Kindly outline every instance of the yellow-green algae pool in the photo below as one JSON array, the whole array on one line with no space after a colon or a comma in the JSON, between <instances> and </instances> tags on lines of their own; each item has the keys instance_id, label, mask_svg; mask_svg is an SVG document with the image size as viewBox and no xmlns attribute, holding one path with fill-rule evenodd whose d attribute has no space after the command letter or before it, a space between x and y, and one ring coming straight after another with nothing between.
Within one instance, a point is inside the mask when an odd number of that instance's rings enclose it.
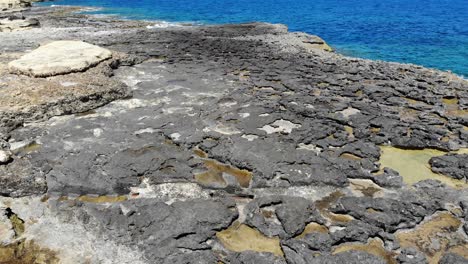
<instances>
[{"instance_id":1,"label":"yellow-green algae pool","mask_svg":"<svg viewBox=\"0 0 468 264\"><path fill-rule=\"evenodd\" d=\"M420 181L428 179L440 180L443 183L456 188L468 188L468 183L463 180L457 180L444 175L433 172L430 167L429 161L432 157L441 156L449 153L464 154L468 154L468 148L464 148L453 152L446 152L434 149L421 149L417 150L413 149L403 149L390 146L380 146L381 152L380 163L382 168L387 167L397 171L403 178L403 180L406 184L411 185Z\"/></svg>"}]
</instances>

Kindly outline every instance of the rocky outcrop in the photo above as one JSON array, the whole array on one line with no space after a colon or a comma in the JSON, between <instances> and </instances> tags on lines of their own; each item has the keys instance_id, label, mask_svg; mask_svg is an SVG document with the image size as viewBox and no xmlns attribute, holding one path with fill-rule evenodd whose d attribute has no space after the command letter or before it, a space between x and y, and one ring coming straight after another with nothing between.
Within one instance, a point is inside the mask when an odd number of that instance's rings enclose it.
<instances>
[{"instance_id":1,"label":"rocky outcrop","mask_svg":"<svg viewBox=\"0 0 468 264\"><path fill-rule=\"evenodd\" d=\"M443 174L452 177L456 179L464 180L468 180L468 154L449 154L445 155L431 158L429 162L431 165L431 169L435 172Z\"/></svg>"},{"instance_id":2,"label":"rocky outcrop","mask_svg":"<svg viewBox=\"0 0 468 264\"><path fill-rule=\"evenodd\" d=\"M119 81L111 79L113 68L117 67L121 62L126 60L126 56L117 53L113 55L109 50L79 41L56 41L43 46L9 63L9 70L17 74L0 75L2 92L0 100L0 129L7 131L28 121L36 121L58 115L85 112L119 98L124 98L131 94L126 85ZM37 78L46 76L50 78Z\"/></svg>"},{"instance_id":3,"label":"rocky outcrop","mask_svg":"<svg viewBox=\"0 0 468 264\"><path fill-rule=\"evenodd\" d=\"M9 68L12 73L16 73L28 75L34 77L46 77L65 74L75 72L81 72L91 67L96 65L102 61L110 58L113 54L108 50L80 41L57 41L44 45L20 58L9 63Z\"/></svg>"},{"instance_id":4,"label":"rocky outcrop","mask_svg":"<svg viewBox=\"0 0 468 264\"><path fill-rule=\"evenodd\" d=\"M4 19L0 19L0 32L11 32L30 29L39 26L39 22L37 19L31 18L28 19L20 17L20 18L16 17L12 16L14 17L9 17Z\"/></svg>"}]
</instances>

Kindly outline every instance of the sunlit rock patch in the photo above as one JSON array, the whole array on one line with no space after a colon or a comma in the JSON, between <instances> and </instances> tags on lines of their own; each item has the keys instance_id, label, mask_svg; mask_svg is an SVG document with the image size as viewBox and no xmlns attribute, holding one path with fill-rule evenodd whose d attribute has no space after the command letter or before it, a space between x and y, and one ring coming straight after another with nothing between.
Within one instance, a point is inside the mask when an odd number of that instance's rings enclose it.
<instances>
[{"instance_id":1,"label":"sunlit rock patch","mask_svg":"<svg viewBox=\"0 0 468 264\"><path fill-rule=\"evenodd\" d=\"M386 260L387 264L396 264L397 262L395 258L396 254L388 251L384 248L382 240L377 238L375 239L370 239L367 244L363 244L353 243L342 244L338 246L333 250L333 254L338 254L344 252L353 250L358 251L363 251L368 253L379 257Z\"/></svg>"}]
</instances>

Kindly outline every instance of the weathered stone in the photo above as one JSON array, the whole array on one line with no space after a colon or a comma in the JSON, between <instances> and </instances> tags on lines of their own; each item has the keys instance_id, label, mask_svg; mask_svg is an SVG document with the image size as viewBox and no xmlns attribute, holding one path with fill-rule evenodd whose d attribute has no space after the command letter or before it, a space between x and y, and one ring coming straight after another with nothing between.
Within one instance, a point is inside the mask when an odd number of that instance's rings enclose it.
<instances>
[{"instance_id":1,"label":"weathered stone","mask_svg":"<svg viewBox=\"0 0 468 264\"><path fill-rule=\"evenodd\" d=\"M0 76L0 78L3 82L0 86L2 93L0 100L0 129L10 130L21 125L25 122L37 121L47 119L53 116L75 113L84 112L110 102L117 99L129 96L131 94L126 85L109 77L112 73L112 67L118 66L118 61L110 60L84 73L75 73L53 77L46 79L40 79L23 76Z\"/></svg>"},{"instance_id":2,"label":"weathered stone","mask_svg":"<svg viewBox=\"0 0 468 264\"><path fill-rule=\"evenodd\" d=\"M431 158L429 162L431 166L431 168L434 172L446 175L456 179L468 179L468 154L449 154L443 156L435 157Z\"/></svg>"},{"instance_id":3,"label":"weathered stone","mask_svg":"<svg viewBox=\"0 0 468 264\"><path fill-rule=\"evenodd\" d=\"M424 216L433 213L441 206L433 203L436 201L429 201L425 203L422 203L417 200L405 200L401 201L393 199L362 197L342 197L332 211L336 213L345 213L350 215L372 225L382 228L388 232L392 232L399 228L407 227L405 228L413 227L422 220Z\"/></svg>"},{"instance_id":4,"label":"weathered stone","mask_svg":"<svg viewBox=\"0 0 468 264\"><path fill-rule=\"evenodd\" d=\"M468 263L468 259L461 256L457 254L453 253L446 253L442 258L439 263L442 264L464 264Z\"/></svg>"},{"instance_id":5,"label":"weathered stone","mask_svg":"<svg viewBox=\"0 0 468 264\"><path fill-rule=\"evenodd\" d=\"M35 50L8 64L11 72L29 75L36 77L45 77L59 75L74 72L80 72L96 65L103 60L109 59L112 55L111 51L80 41L56 41L42 46Z\"/></svg>"},{"instance_id":6,"label":"weathered stone","mask_svg":"<svg viewBox=\"0 0 468 264\"><path fill-rule=\"evenodd\" d=\"M383 173L374 176L372 179L374 181L379 185L383 187L392 188L398 188L403 186L403 179L398 173L398 172L389 168L384 168L384 169Z\"/></svg>"},{"instance_id":7,"label":"weathered stone","mask_svg":"<svg viewBox=\"0 0 468 264\"><path fill-rule=\"evenodd\" d=\"M7 163L10 161L11 161L11 155L13 155L9 152L10 151L0 150L0 165Z\"/></svg>"},{"instance_id":8,"label":"weathered stone","mask_svg":"<svg viewBox=\"0 0 468 264\"><path fill-rule=\"evenodd\" d=\"M344 228L332 233L331 237L335 245L340 243L356 241L365 243L371 237L375 237L381 230L380 228L370 224L360 221L353 220L346 224Z\"/></svg>"},{"instance_id":9,"label":"weathered stone","mask_svg":"<svg viewBox=\"0 0 468 264\"><path fill-rule=\"evenodd\" d=\"M263 233L269 236L279 236L282 238L289 238L300 234L304 229L306 224L312 221L323 221L315 208L314 204L300 197L264 197L253 201L248 204L245 209L246 219L246 223L257 228Z\"/></svg>"},{"instance_id":10,"label":"weathered stone","mask_svg":"<svg viewBox=\"0 0 468 264\"><path fill-rule=\"evenodd\" d=\"M421 252L413 248L404 248L398 256L397 259L400 263L411 264L415 264L422 263L426 264L428 262L424 254Z\"/></svg>"}]
</instances>

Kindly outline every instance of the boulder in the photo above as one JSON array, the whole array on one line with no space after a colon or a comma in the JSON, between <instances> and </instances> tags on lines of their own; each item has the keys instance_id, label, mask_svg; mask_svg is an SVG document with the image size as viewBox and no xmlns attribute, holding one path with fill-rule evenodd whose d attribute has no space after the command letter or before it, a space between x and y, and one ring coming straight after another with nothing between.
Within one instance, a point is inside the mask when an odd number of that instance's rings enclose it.
<instances>
[{"instance_id":1,"label":"boulder","mask_svg":"<svg viewBox=\"0 0 468 264\"><path fill-rule=\"evenodd\" d=\"M75 72L82 72L96 65L102 61L110 58L112 55L111 51L94 45L79 41L57 41L44 45L33 51L23 56L19 59L9 63L9 72L23 74L35 77L47 77Z\"/></svg>"},{"instance_id":2,"label":"boulder","mask_svg":"<svg viewBox=\"0 0 468 264\"><path fill-rule=\"evenodd\" d=\"M6 18L8 19L0 19L0 32L10 32L23 30L30 29L34 27L38 27L39 26L39 22L36 18L25 19L21 18L17 19Z\"/></svg>"}]
</instances>

